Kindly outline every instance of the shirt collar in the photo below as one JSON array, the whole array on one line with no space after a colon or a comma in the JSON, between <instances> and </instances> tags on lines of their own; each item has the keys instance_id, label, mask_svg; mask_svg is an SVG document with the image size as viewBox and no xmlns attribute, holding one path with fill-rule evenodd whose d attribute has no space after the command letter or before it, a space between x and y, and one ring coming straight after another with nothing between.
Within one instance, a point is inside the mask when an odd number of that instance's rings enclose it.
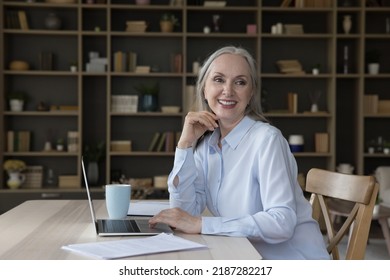
<instances>
[{"instance_id":1,"label":"shirt collar","mask_svg":"<svg viewBox=\"0 0 390 280\"><path fill-rule=\"evenodd\" d=\"M223 140L223 142L226 142L233 150L237 148L238 145L244 136L248 131L254 124L256 121L247 116L245 116L238 124L237 126L233 128ZM218 127L212 134L208 142L209 145L215 147L217 146L220 136L220 130Z\"/></svg>"}]
</instances>

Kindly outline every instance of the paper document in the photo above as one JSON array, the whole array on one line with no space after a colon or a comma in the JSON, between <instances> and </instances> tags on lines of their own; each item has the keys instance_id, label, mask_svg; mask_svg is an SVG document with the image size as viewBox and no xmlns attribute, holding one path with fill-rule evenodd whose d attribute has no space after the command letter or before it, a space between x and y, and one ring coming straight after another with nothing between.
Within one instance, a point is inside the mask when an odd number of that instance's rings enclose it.
<instances>
[{"instance_id":1,"label":"paper document","mask_svg":"<svg viewBox=\"0 0 390 280\"><path fill-rule=\"evenodd\" d=\"M74 244L63 246L62 249L68 250L76 253L98 259L115 259L133 256L152 254L156 253L177 251L204 248L208 246L201 244L178 237L171 234L162 233L153 237L124 239L111 241L97 242Z\"/></svg>"},{"instance_id":2,"label":"paper document","mask_svg":"<svg viewBox=\"0 0 390 280\"><path fill-rule=\"evenodd\" d=\"M151 201L144 200L140 201L131 201L129 206L128 215L135 216L153 216L161 211L170 207L169 201Z\"/></svg>"}]
</instances>

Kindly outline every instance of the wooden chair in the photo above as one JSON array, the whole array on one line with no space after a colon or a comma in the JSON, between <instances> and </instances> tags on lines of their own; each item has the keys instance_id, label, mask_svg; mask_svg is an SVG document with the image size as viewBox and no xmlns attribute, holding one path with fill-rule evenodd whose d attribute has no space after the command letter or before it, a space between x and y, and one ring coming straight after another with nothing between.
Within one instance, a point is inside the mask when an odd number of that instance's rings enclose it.
<instances>
[{"instance_id":1,"label":"wooden chair","mask_svg":"<svg viewBox=\"0 0 390 280\"><path fill-rule=\"evenodd\" d=\"M351 227L349 239L345 259L364 259L373 212L374 207L379 187L373 176L351 175L314 168L307 173L305 190L311 194L310 202L313 208L313 216L318 222L322 216L325 224L328 240L327 249L334 259L340 259L338 248L338 244ZM329 214L328 199L333 198L353 202L354 206L343 224L339 230L335 231Z\"/></svg>"}]
</instances>

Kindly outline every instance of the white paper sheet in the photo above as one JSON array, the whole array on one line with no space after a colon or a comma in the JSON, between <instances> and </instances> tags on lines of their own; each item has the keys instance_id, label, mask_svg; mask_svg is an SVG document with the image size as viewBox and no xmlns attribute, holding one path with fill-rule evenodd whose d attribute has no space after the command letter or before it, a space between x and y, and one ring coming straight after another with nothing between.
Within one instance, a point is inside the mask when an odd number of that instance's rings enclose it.
<instances>
[{"instance_id":1,"label":"white paper sheet","mask_svg":"<svg viewBox=\"0 0 390 280\"><path fill-rule=\"evenodd\" d=\"M160 211L171 207L168 201L151 201L143 200L141 201L131 201L129 206L128 215L137 216L154 216L154 215L159 213Z\"/></svg>"},{"instance_id":2,"label":"white paper sheet","mask_svg":"<svg viewBox=\"0 0 390 280\"><path fill-rule=\"evenodd\" d=\"M201 244L170 234L162 233L153 237L124 239L111 241L97 242L74 244L63 246L62 249L71 251L79 254L98 259L115 259L133 256L151 254L163 252L168 252L184 250L189 250L208 247L205 245Z\"/></svg>"}]
</instances>

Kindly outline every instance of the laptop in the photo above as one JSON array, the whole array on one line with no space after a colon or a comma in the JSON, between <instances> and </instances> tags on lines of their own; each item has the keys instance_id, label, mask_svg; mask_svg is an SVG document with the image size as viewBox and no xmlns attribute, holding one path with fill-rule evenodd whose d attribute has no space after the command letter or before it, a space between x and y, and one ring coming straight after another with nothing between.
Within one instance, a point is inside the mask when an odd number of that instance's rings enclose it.
<instances>
[{"instance_id":1,"label":"laptop","mask_svg":"<svg viewBox=\"0 0 390 280\"><path fill-rule=\"evenodd\" d=\"M169 234L173 232L171 228L167 225L162 223L158 223L154 228L150 228L148 218L126 219L96 219L94 207L92 199L90 192L87 178L83 158L81 162L82 166L82 171L86 189L92 219L97 235L102 236L112 236L149 235L156 235L164 232Z\"/></svg>"}]
</instances>

